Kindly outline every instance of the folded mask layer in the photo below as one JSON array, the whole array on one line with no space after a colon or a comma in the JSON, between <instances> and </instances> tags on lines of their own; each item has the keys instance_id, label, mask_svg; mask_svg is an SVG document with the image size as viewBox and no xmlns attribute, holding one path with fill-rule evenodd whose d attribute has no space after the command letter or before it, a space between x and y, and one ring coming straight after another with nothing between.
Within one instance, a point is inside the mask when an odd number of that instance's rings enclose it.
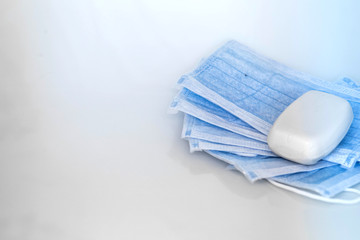
<instances>
[{"instance_id":1,"label":"folded mask layer","mask_svg":"<svg viewBox=\"0 0 360 240\"><path fill-rule=\"evenodd\" d=\"M252 139L239 134L234 133L225 129L218 127L203 121L190 115L185 114L182 135L183 138L194 138L212 142L222 144L251 148L260 150L271 151L267 143Z\"/></svg>"},{"instance_id":2,"label":"folded mask layer","mask_svg":"<svg viewBox=\"0 0 360 240\"><path fill-rule=\"evenodd\" d=\"M185 88L183 88L175 98L171 104L170 109L183 112L193 116L206 122L210 123L214 125L228 130L259 141L266 142L266 136L255 129L237 117L202 97L196 94Z\"/></svg>"},{"instance_id":3,"label":"folded mask layer","mask_svg":"<svg viewBox=\"0 0 360 240\"><path fill-rule=\"evenodd\" d=\"M326 160L335 162L351 168L360 157L360 148L358 143L360 139L360 122L359 118L360 110L360 94L358 91L329 82L319 80L293 70L273 61L263 57L234 41L230 41L217 51L205 61L194 71L190 74L184 76L178 81L181 85L218 106L237 117L265 135L267 135L273 123L283 110L296 99L305 93L311 90L318 90L337 95L348 100L353 110L355 117L347 135L334 151ZM331 156L333 153L337 157Z\"/></svg>"},{"instance_id":4,"label":"folded mask layer","mask_svg":"<svg viewBox=\"0 0 360 240\"><path fill-rule=\"evenodd\" d=\"M198 151L209 150L213 150L231 152L238 155L245 156L258 156L256 155L265 156L276 156L275 154L269 151L256 149L252 148L237 146L222 144L207 141L200 139L192 138L188 138L190 149L191 152Z\"/></svg>"},{"instance_id":5,"label":"folded mask layer","mask_svg":"<svg viewBox=\"0 0 360 240\"><path fill-rule=\"evenodd\" d=\"M206 151L211 155L219 159L232 165L241 172L252 182L260 179L269 178L282 175L295 173L312 171L336 165L330 162L324 161L320 161L314 165L304 165L285 160L281 158L277 157L270 157L266 158L256 157L247 157L241 156L226 152L214 151Z\"/></svg>"},{"instance_id":6,"label":"folded mask layer","mask_svg":"<svg viewBox=\"0 0 360 240\"><path fill-rule=\"evenodd\" d=\"M234 146L221 146L223 144L227 145L244 146L244 142L243 139L250 139L250 137L247 138L243 136L251 136L257 140L260 138L254 136L257 131L248 125L238 118L232 115L221 108L213 104L205 99L186 89L183 89L175 99L171 105L178 110L194 115L199 116L206 121L214 123L218 126L222 126L216 128L217 135L214 135L212 130L214 125L210 124L207 125L207 131L204 132L205 128L197 129L193 131L189 131L188 127L188 122L185 116L184 126L182 136L186 138L189 137L205 140L207 140L200 144L208 149L214 150L231 151L240 154L239 150L234 150ZM346 150L337 147L332 153L323 159L329 161L336 163L342 163L347 166L351 166L355 162L359 155L359 154L355 152L347 157L345 163L343 160L343 156L347 154ZM193 99L202 99L202 104L199 104L199 108L186 107L182 108L183 104L182 99L179 95L189 96ZM209 109L213 109L212 113L208 110L203 114L198 114L203 111L204 105L213 106ZM194 144L190 144L193 151L197 151L202 150L197 146L200 146L193 141ZM274 153L264 152L260 155L270 156L274 156ZM227 122L231 122L225 126L230 127L231 131L227 131L227 128L223 129L224 125L222 125ZM259 134L261 140L266 139L265 135ZM247 127L247 132L252 134L242 134ZM267 149L262 147L258 149L266 150ZM220 143L221 145L217 145L213 143ZM219 135L226 133L226 135L221 136ZM252 151L247 154L254 154ZM238 134L232 134L232 132L236 132ZM215 114L218 114L222 117L219 117ZM245 152L241 152L241 154L246 154ZM198 121L205 122L200 120L198 120Z\"/></svg>"},{"instance_id":7,"label":"folded mask layer","mask_svg":"<svg viewBox=\"0 0 360 240\"><path fill-rule=\"evenodd\" d=\"M360 165L358 162L354 168L349 169L345 169L337 165L325 168L310 172L304 172L270 178L272 180L291 186L312 191L318 193L323 196L332 197L350 187L360 183Z\"/></svg>"}]
</instances>

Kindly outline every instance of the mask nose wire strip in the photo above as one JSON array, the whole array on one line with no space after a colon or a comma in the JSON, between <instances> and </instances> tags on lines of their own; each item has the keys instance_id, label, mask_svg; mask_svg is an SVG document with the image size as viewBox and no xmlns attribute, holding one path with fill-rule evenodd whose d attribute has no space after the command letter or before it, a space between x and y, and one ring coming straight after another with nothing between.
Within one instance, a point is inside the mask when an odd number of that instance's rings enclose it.
<instances>
[{"instance_id":1,"label":"mask nose wire strip","mask_svg":"<svg viewBox=\"0 0 360 240\"><path fill-rule=\"evenodd\" d=\"M307 197L313 199L318 200L329 203L349 204L353 204L358 203L360 202L360 191L356 189L350 188L345 189L344 191L349 192L356 193L359 197L352 199L343 199L329 198L325 197L315 194L299 189L271 180L267 179L270 183L278 187Z\"/></svg>"}]
</instances>

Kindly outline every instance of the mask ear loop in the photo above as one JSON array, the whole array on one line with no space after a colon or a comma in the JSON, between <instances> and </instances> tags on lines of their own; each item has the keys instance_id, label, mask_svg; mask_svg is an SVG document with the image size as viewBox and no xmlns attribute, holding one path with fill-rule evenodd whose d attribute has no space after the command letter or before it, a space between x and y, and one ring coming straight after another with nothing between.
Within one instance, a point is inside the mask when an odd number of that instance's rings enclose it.
<instances>
[{"instance_id":1,"label":"mask ear loop","mask_svg":"<svg viewBox=\"0 0 360 240\"><path fill-rule=\"evenodd\" d=\"M340 199L324 197L316 194L289 186L272 180L267 179L270 183L278 187L307 197L313 199L318 200L329 203L349 204L352 204L359 203L360 201L360 191L356 189L352 188L348 188L343 191L349 192L356 193L359 197L352 199Z\"/></svg>"}]
</instances>

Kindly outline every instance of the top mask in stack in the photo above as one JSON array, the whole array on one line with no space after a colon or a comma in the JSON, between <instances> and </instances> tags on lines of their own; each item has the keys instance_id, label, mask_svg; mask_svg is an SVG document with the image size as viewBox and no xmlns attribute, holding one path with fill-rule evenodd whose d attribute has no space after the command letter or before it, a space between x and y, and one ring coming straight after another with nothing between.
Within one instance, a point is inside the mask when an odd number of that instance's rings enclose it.
<instances>
[{"instance_id":1,"label":"top mask in stack","mask_svg":"<svg viewBox=\"0 0 360 240\"><path fill-rule=\"evenodd\" d=\"M178 83L183 87L169 107L173 110L185 112L185 117L182 137L189 141L191 151L203 150L219 159L226 161L252 181L264 178L270 179L297 187L314 191L324 196L331 197L360 181L360 166L356 164L360 157L360 96L358 85L349 79L344 79L341 84L320 80L306 74L298 72L283 65L260 55L235 41L230 41L205 60L192 72L181 77ZM314 165L307 166L291 162L275 155L269 148L266 142L268 132L276 119L294 100L310 90L317 90L336 95L345 99L350 103L354 113L354 120L346 136L333 152Z\"/></svg>"}]
</instances>

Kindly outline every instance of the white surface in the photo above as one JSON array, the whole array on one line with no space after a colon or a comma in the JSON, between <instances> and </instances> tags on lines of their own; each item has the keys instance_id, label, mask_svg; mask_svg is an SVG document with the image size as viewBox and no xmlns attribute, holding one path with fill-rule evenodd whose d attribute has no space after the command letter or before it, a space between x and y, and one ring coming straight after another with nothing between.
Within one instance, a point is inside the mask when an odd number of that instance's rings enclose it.
<instances>
[{"instance_id":1,"label":"white surface","mask_svg":"<svg viewBox=\"0 0 360 240\"><path fill-rule=\"evenodd\" d=\"M337 146L347 133L353 120L353 112L349 103L344 99L331 94L318 91L309 91L298 98L287 107L275 121L269 133L267 140L269 146L274 153L287 159L296 162L307 165L316 163L316 162L329 154Z\"/></svg>"},{"instance_id":2,"label":"white surface","mask_svg":"<svg viewBox=\"0 0 360 240\"><path fill-rule=\"evenodd\" d=\"M236 39L266 55L296 68L329 80L334 80L346 73L351 77L360 78L359 63L358 5L352 2L332 4L327 1L302 1L298 3L283 1L139 1L84 0L74 1L37 0L28 1L2 0L0 4L0 127L1 131L0 152L0 239L158 239L358 239L360 234L359 223L360 205L350 206L329 205L303 198L276 188L265 182L251 184L241 175L225 169L226 165L202 153L190 154L186 142L180 139L182 115L166 115L167 108L176 91L174 85L181 74L192 70L199 60L229 39Z\"/></svg>"}]
</instances>

